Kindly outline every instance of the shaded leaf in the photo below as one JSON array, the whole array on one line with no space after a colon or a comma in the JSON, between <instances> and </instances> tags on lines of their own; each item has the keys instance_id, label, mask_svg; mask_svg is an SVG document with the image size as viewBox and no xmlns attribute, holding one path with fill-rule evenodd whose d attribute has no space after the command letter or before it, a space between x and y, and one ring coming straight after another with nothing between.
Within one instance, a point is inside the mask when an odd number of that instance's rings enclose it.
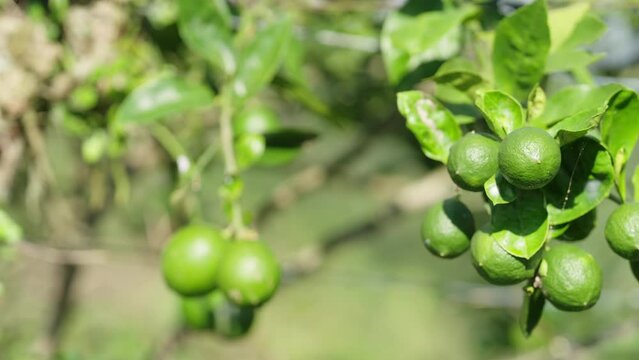
<instances>
[{"instance_id":1,"label":"shaded leaf","mask_svg":"<svg viewBox=\"0 0 639 360\"><path fill-rule=\"evenodd\" d=\"M462 92L470 93L487 82L474 68L474 65L469 60L462 58L455 58L446 62L441 66L433 77L433 80L439 84L447 84Z\"/></svg>"},{"instance_id":2,"label":"shaded leaf","mask_svg":"<svg viewBox=\"0 0 639 360\"><path fill-rule=\"evenodd\" d=\"M303 130L289 128L285 129L280 129L274 132L269 132L264 134L266 148L264 153L259 162L260 165L269 166L277 166L287 164L296 158L300 151L303 144L317 137L315 133Z\"/></svg>"},{"instance_id":3,"label":"shaded leaf","mask_svg":"<svg viewBox=\"0 0 639 360\"><path fill-rule=\"evenodd\" d=\"M608 108L601 121L601 131L602 141L612 156L614 163L614 171L618 189L623 201L626 198L625 169L626 164L631 155L636 143L639 138L639 122L636 115L639 114L639 100L635 91L623 90L610 99Z\"/></svg>"},{"instance_id":4,"label":"shaded leaf","mask_svg":"<svg viewBox=\"0 0 639 360\"><path fill-rule=\"evenodd\" d=\"M427 157L445 163L447 162L450 147L457 140L461 138L462 132L453 115L445 108L434 100L427 97L421 91L409 91L398 93L398 107L400 112L406 119L407 126L415 136L420 143L423 151Z\"/></svg>"},{"instance_id":5,"label":"shaded leaf","mask_svg":"<svg viewBox=\"0 0 639 360\"><path fill-rule=\"evenodd\" d=\"M602 115L605 110L605 105L604 107L585 110L575 114L557 123L548 130L551 135L559 139L561 145L564 145L576 140L581 137L585 136L590 130L598 126Z\"/></svg>"},{"instance_id":6,"label":"shaded leaf","mask_svg":"<svg viewBox=\"0 0 639 360\"><path fill-rule=\"evenodd\" d=\"M531 4L520 8L511 15L500 22L496 30L492 57L495 80L497 87L512 95L519 100L525 99L532 87L540 81L544 73L545 65L550 46L550 35L547 23L547 13L545 0L537 0Z\"/></svg>"},{"instance_id":7,"label":"shaded leaf","mask_svg":"<svg viewBox=\"0 0 639 360\"><path fill-rule=\"evenodd\" d=\"M231 16L225 0L210 0L206 1L194 0L179 0L178 26L180 35L189 49L207 60L227 74L231 74L235 72L237 66L232 42L231 23Z\"/></svg>"},{"instance_id":8,"label":"shaded leaf","mask_svg":"<svg viewBox=\"0 0 639 360\"><path fill-rule=\"evenodd\" d=\"M500 91L488 91L479 94L475 103L484 115L487 123L491 130L502 139L506 137L507 134L520 127L524 124L524 115L523 110L519 102L507 94Z\"/></svg>"},{"instance_id":9,"label":"shaded leaf","mask_svg":"<svg viewBox=\"0 0 639 360\"><path fill-rule=\"evenodd\" d=\"M185 112L192 109L211 105L213 101L213 94L208 88L198 84L187 82L175 76L165 76L154 79L142 84L131 92L125 99L119 108L115 116L115 122L120 123L148 123L156 121Z\"/></svg>"},{"instance_id":10,"label":"shaded leaf","mask_svg":"<svg viewBox=\"0 0 639 360\"><path fill-rule=\"evenodd\" d=\"M271 82L282 62L287 51L288 45L292 37L292 25L289 19L283 18L266 26L258 32L252 42L241 52L237 72L232 87L236 98L241 99L247 98L255 94L265 86Z\"/></svg>"},{"instance_id":11,"label":"shaded leaf","mask_svg":"<svg viewBox=\"0 0 639 360\"><path fill-rule=\"evenodd\" d=\"M539 191L520 191L517 195L517 199L507 204L501 204L493 207L491 222L495 231L492 234L502 248L513 256L529 259L541 249L545 241L549 230L548 213L545 207L545 203L543 193Z\"/></svg>"},{"instance_id":12,"label":"shaded leaf","mask_svg":"<svg viewBox=\"0 0 639 360\"><path fill-rule=\"evenodd\" d=\"M525 337L529 336L538 324L542 316L545 303L545 298L541 290L528 285L524 289L524 298L519 320L520 329Z\"/></svg>"},{"instance_id":13,"label":"shaded leaf","mask_svg":"<svg viewBox=\"0 0 639 360\"><path fill-rule=\"evenodd\" d=\"M484 185L485 192L487 196L491 201L493 205L505 204L509 203L513 201L517 198L517 189L512 186L500 173L495 174L497 175L491 177Z\"/></svg>"},{"instance_id":14,"label":"shaded leaf","mask_svg":"<svg viewBox=\"0 0 639 360\"><path fill-rule=\"evenodd\" d=\"M610 155L602 145L595 139L585 136L561 148L562 162L559 172L552 182L544 188L547 201L547 207L551 225L568 223L584 215L599 205L609 194L614 184L614 174Z\"/></svg>"}]
</instances>

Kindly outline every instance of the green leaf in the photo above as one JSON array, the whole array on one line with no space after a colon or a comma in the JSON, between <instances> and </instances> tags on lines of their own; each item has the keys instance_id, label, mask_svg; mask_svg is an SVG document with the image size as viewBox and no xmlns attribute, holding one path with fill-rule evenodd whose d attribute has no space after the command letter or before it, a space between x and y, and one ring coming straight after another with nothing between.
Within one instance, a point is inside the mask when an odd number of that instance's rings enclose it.
<instances>
[{"instance_id":1,"label":"green leaf","mask_svg":"<svg viewBox=\"0 0 639 360\"><path fill-rule=\"evenodd\" d=\"M265 138L266 149L262 157L259 162L260 165L269 166L277 166L286 164L295 159L300 152L302 146L307 142L316 138L317 136L314 132L290 128L286 128L264 134Z\"/></svg>"},{"instance_id":2,"label":"green leaf","mask_svg":"<svg viewBox=\"0 0 639 360\"><path fill-rule=\"evenodd\" d=\"M244 99L250 97L258 92L271 82L282 62L287 51L288 45L292 37L292 26L291 21L287 18L283 18L268 25L264 28L259 30L255 37L241 53L238 69L232 85L233 91L237 99Z\"/></svg>"},{"instance_id":3,"label":"green leaf","mask_svg":"<svg viewBox=\"0 0 639 360\"><path fill-rule=\"evenodd\" d=\"M525 337L529 336L538 324L542 316L545 303L545 298L541 290L530 285L527 285L524 289L524 298L519 320L520 329Z\"/></svg>"},{"instance_id":4,"label":"green leaf","mask_svg":"<svg viewBox=\"0 0 639 360\"><path fill-rule=\"evenodd\" d=\"M552 126L559 121L576 113L591 109L597 109L607 104L609 99L623 87L617 84L610 84L601 87L597 87L586 85L580 85L570 86L563 89L549 97L546 103L545 109L542 115L532 120L533 123L544 127Z\"/></svg>"},{"instance_id":5,"label":"green leaf","mask_svg":"<svg viewBox=\"0 0 639 360\"><path fill-rule=\"evenodd\" d=\"M498 172L498 173L490 178L484 185L485 192L487 196L491 201L493 205L507 204L513 201L517 198L517 189L515 188Z\"/></svg>"},{"instance_id":6,"label":"green leaf","mask_svg":"<svg viewBox=\"0 0 639 360\"><path fill-rule=\"evenodd\" d=\"M639 100L635 92L628 90L622 90L610 99L608 108L601 121L601 131L602 141L612 156L614 163L614 169L615 177L620 195L624 201L626 200L625 167L627 162L631 155L636 143L639 138L639 122L636 115L639 114Z\"/></svg>"},{"instance_id":7,"label":"green leaf","mask_svg":"<svg viewBox=\"0 0 639 360\"><path fill-rule=\"evenodd\" d=\"M491 130L502 139L506 137L507 134L520 127L524 124L524 112L519 102L507 94L500 91L486 91L478 95L475 103L484 115L487 123Z\"/></svg>"},{"instance_id":8,"label":"green leaf","mask_svg":"<svg viewBox=\"0 0 639 360\"><path fill-rule=\"evenodd\" d=\"M529 120L535 118L539 116L544 112L546 105L547 98L543 88L538 85L536 85L531 91L528 97L527 104L526 119Z\"/></svg>"},{"instance_id":9,"label":"green leaf","mask_svg":"<svg viewBox=\"0 0 639 360\"><path fill-rule=\"evenodd\" d=\"M558 138L562 146L578 139L586 135L593 128L597 127L605 110L605 106L598 108L588 109L575 114L557 123L547 131L554 137Z\"/></svg>"},{"instance_id":10,"label":"green leaf","mask_svg":"<svg viewBox=\"0 0 639 360\"><path fill-rule=\"evenodd\" d=\"M253 165L261 158L265 151L266 143L264 135L247 133L245 134L240 134L235 141L235 154L237 158L238 167L243 170Z\"/></svg>"},{"instance_id":11,"label":"green leaf","mask_svg":"<svg viewBox=\"0 0 639 360\"><path fill-rule=\"evenodd\" d=\"M0 244L12 244L23 240L23 231L22 227L11 218L4 210L0 209Z\"/></svg>"},{"instance_id":12,"label":"green leaf","mask_svg":"<svg viewBox=\"0 0 639 360\"><path fill-rule=\"evenodd\" d=\"M205 1L195 0L179 0L178 28L181 37L190 50L201 56L228 75L234 73L237 66L232 42L231 21L231 15L225 0L209 0Z\"/></svg>"},{"instance_id":13,"label":"green leaf","mask_svg":"<svg viewBox=\"0 0 639 360\"><path fill-rule=\"evenodd\" d=\"M577 47L591 44L598 40L606 31L606 24L593 13L587 13L576 26L569 38L563 43L563 47Z\"/></svg>"},{"instance_id":14,"label":"green leaf","mask_svg":"<svg viewBox=\"0 0 639 360\"><path fill-rule=\"evenodd\" d=\"M520 191L517 196L517 199L507 204L501 204L493 207L491 222L495 231L493 235L502 248L513 256L529 259L541 249L546 239L547 234L549 230L548 213L545 207L545 203L543 193L539 191Z\"/></svg>"},{"instance_id":15,"label":"green leaf","mask_svg":"<svg viewBox=\"0 0 639 360\"><path fill-rule=\"evenodd\" d=\"M446 163L448 158L449 150L453 143L462 137L462 132L453 115L445 108L435 101L419 91L407 91L398 93L398 107L400 112L406 119L407 126L420 143L424 154L431 159Z\"/></svg>"},{"instance_id":16,"label":"green leaf","mask_svg":"<svg viewBox=\"0 0 639 360\"><path fill-rule=\"evenodd\" d=\"M477 9L475 6L461 6L463 7L449 9L442 11L431 11L414 16L397 11L390 14L385 21L381 36L381 49L387 74L392 84L397 84L407 74L422 64L434 60L445 60L457 54L461 48L461 38L462 34L460 25L468 18L476 13Z\"/></svg>"},{"instance_id":17,"label":"green leaf","mask_svg":"<svg viewBox=\"0 0 639 360\"><path fill-rule=\"evenodd\" d=\"M550 46L550 35L547 23L547 13L545 0L537 0L531 4L520 8L511 15L500 22L496 30L492 58L496 84L498 88L512 95L519 100L525 99L529 92L543 77L546 60Z\"/></svg>"},{"instance_id":18,"label":"green leaf","mask_svg":"<svg viewBox=\"0 0 639 360\"><path fill-rule=\"evenodd\" d=\"M213 101L213 95L208 88L199 84L187 82L175 76L162 76L144 83L132 91L125 99L117 111L114 122L123 124L128 123L149 123L182 113L191 109L203 107L211 105Z\"/></svg>"},{"instance_id":19,"label":"green leaf","mask_svg":"<svg viewBox=\"0 0 639 360\"><path fill-rule=\"evenodd\" d=\"M602 59L606 55L603 53L590 54L587 50L567 48L563 48L549 55L546 65L546 72L551 73L571 70L577 68L587 66Z\"/></svg>"},{"instance_id":20,"label":"green leaf","mask_svg":"<svg viewBox=\"0 0 639 360\"><path fill-rule=\"evenodd\" d=\"M472 92L483 85L485 85L487 81L475 70L473 63L466 59L462 58L453 58L442 65L433 77L433 80L439 84L444 84L449 85L460 91L473 95Z\"/></svg>"},{"instance_id":21,"label":"green leaf","mask_svg":"<svg viewBox=\"0 0 639 360\"><path fill-rule=\"evenodd\" d=\"M612 162L609 154L606 150L596 139L585 136L561 148L562 160L561 167L558 174L549 185L544 188L551 225L568 223L584 215L599 205L609 194L614 184L614 176Z\"/></svg>"},{"instance_id":22,"label":"green leaf","mask_svg":"<svg viewBox=\"0 0 639 360\"><path fill-rule=\"evenodd\" d=\"M567 6L553 9L548 12L548 26L550 31L551 45L551 52L553 52L560 48L571 36L577 27L582 18L587 14L591 4L587 2L582 2Z\"/></svg>"}]
</instances>

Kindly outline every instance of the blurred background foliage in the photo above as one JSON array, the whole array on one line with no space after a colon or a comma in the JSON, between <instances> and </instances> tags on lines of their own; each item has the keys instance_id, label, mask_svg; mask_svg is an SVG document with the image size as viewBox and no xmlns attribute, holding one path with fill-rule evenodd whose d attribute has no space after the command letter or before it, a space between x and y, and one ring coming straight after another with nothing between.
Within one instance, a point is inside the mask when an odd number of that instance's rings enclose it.
<instances>
[{"instance_id":1,"label":"blurred background foliage","mask_svg":"<svg viewBox=\"0 0 639 360\"><path fill-rule=\"evenodd\" d=\"M395 91L416 83L391 86L378 48L384 19L405 2L369 0L231 1L235 15L239 6L272 7L294 19L296 37L283 67L273 83L246 106L268 106L284 124L314 132L318 137L304 143L294 160L280 167L256 166L244 174L244 206L252 212L262 238L272 246L287 270L283 285L275 299L262 310L248 338L230 341L208 333L181 332L178 299L164 286L158 268L158 253L171 231L195 218L223 225L225 218L217 193L222 181L222 158L216 151L216 113L203 109L165 120L161 129L119 126L112 120L123 99L144 81L172 71L187 81L216 82L205 62L187 49L178 32L175 0L21 1L17 4L4 0L0 18L0 204L24 229L26 241L13 248L2 248L0 312L0 359L55 359L457 359L511 358L522 359L635 359L639 357L639 321L635 318L639 288L623 261L618 261L604 242L601 226L584 243L604 268L605 286L599 305L584 313L561 313L549 307L533 337L524 340L517 328L520 287L489 288L475 273L466 255L455 263L427 255L418 237L423 207L456 191L445 172L424 157L396 111ZM639 2L628 0L593 1L593 10L605 20L609 30L592 50L606 52L608 57L590 67L598 83L615 81L639 89ZM171 150L171 138L184 146L187 157L204 161L202 171L183 179ZM487 22L495 21L527 1L477 1ZM462 193L480 221L487 217L477 195ZM560 72L547 79L548 90L575 81L570 76ZM605 219L613 206L605 202L598 219ZM549 1L553 7L576 1ZM417 1L402 7L408 12Z\"/></svg>"}]
</instances>

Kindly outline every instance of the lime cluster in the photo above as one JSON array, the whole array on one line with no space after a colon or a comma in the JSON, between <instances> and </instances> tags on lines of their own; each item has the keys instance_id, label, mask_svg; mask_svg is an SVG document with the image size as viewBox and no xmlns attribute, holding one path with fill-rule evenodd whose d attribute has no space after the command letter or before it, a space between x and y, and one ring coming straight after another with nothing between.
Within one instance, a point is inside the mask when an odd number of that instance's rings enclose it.
<instances>
[{"instance_id":1,"label":"lime cluster","mask_svg":"<svg viewBox=\"0 0 639 360\"><path fill-rule=\"evenodd\" d=\"M188 327L196 329L211 329L227 337L234 337L242 335L248 331L253 321L254 311L270 299L277 290L281 276L281 269L272 251L262 241L244 240L232 240L225 238L220 230L204 225L188 225L175 232L165 246L162 256L162 270L165 281L170 288L182 297L182 312L185 323Z\"/></svg>"},{"instance_id":2,"label":"lime cluster","mask_svg":"<svg viewBox=\"0 0 639 360\"><path fill-rule=\"evenodd\" d=\"M477 227L472 212L457 196L435 204L426 212L421 229L423 243L429 252L441 258L456 258L470 249L471 261L478 274L489 283L497 285L512 285L526 282L524 288L527 294L538 293L543 301L547 300L558 309L565 311L581 311L591 307L599 300L602 284L602 271L593 256L570 242L585 239L593 230L596 219L596 210L591 210L567 223L550 227L544 201L545 188L552 186L562 167L562 149L558 141L543 128L524 126L510 132L501 140L491 134L469 132L451 145L446 165L451 179L460 189L483 193L492 219L488 223ZM634 272L639 275L639 205L621 206L611 218L606 229L606 236L614 250L632 262ZM519 207L518 199L540 197L541 211L546 222L535 223L534 215L528 218L526 213L518 215L522 222L532 222L532 231L524 224L512 224L512 228L493 218L499 205L501 213L525 211L523 206ZM541 229L539 247L528 254L511 243L515 237L523 242L537 229ZM501 199L490 198L488 184L497 182L499 181ZM549 242L553 238L564 242Z\"/></svg>"}]
</instances>

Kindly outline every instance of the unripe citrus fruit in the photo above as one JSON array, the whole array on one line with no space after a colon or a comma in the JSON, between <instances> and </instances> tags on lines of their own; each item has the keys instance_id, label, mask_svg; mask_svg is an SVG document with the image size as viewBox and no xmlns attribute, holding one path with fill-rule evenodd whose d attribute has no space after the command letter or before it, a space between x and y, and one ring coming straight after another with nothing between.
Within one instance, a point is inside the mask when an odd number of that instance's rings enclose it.
<instances>
[{"instance_id":1,"label":"unripe citrus fruit","mask_svg":"<svg viewBox=\"0 0 639 360\"><path fill-rule=\"evenodd\" d=\"M215 288L219 265L226 247L227 242L217 230L204 225L189 225L176 232L169 240L163 252L162 259L162 270L166 282L171 289L184 296L191 296L204 295Z\"/></svg>"},{"instance_id":2,"label":"unripe citrus fruit","mask_svg":"<svg viewBox=\"0 0 639 360\"><path fill-rule=\"evenodd\" d=\"M281 124L278 116L270 109L264 106L254 106L252 107L247 107L236 116L233 120L233 126L234 134L238 135L241 134L262 134L274 131L280 128Z\"/></svg>"},{"instance_id":3,"label":"unripe citrus fruit","mask_svg":"<svg viewBox=\"0 0 639 360\"><path fill-rule=\"evenodd\" d=\"M452 179L460 188L471 191L482 191L487 180L496 173L498 166L498 159L499 144L494 140L484 135L473 133L468 133L451 147L447 165L448 171Z\"/></svg>"},{"instance_id":4,"label":"unripe citrus fruit","mask_svg":"<svg viewBox=\"0 0 639 360\"><path fill-rule=\"evenodd\" d=\"M181 299L181 307L182 317L185 325L190 328L199 330L212 328L213 322L211 307L207 296L201 297L187 297Z\"/></svg>"},{"instance_id":5,"label":"unripe citrus fruit","mask_svg":"<svg viewBox=\"0 0 639 360\"><path fill-rule=\"evenodd\" d=\"M519 188L528 190L541 188L550 182L559 171L561 163L561 154L559 145L552 136L542 129L531 127L524 127L513 131L507 135L500 145L498 159L499 169L502 174L510 183Z\"/></svg>"},{"instance_id":6,"label":"unripe citrus fruit","mask_svg":"<svg viewBox=\"0 0 639 360\"><path fill-rule=\"evenodd\" d=\"M599 298L602 285L602 273L600 267L591 254L572 244L556 244L545 252L539 271L542 281L542 289L546 298L560 310L569 311L580 311L585 310L593 306Z\"/></svg>"},{"instance_id":7,"label":"unripe citrus fruit","mask_svg":"<svg viewBox=\"0 0 639 360\"><path fill-rule=\"evenodd\" d=\"M623 204L613 211L607 221L604 232L608 243L614 252L623 257L630 260L639 260L639 204Z\"/></svg>"},{"instance_id":8,"label":"unripe citrus fruit","mask_svg":"<svg viewBox=\"0 0 639 360\"><path fill-rule=\"evenodd\" d=\"M445 258L453 258L460 255L467 250L470 245L470 239L475 230L474 220L471 211L461 202L455 198L451 198L434 205L427 211L422 224L421 233L424 244L429 251L437 256Z\"/></svg>"},{"instance_id":9,"label":"unripe citrus fruit","mask_svg":"<svg viewBox=\"0 0 639 360\"><path fill-rule=\"evenodd\" d=\"M558 238L562 240L572 241L576 241L585 239L591 233L595 226L596 222L596 209L591 210L591 211L569 223L569 228Z\"/></svg>"},{"instance_id":10,"label":"unripe citrus fruit","mask_svg":"<svg viewBox=\"0 0 639 360\"><path fill-rule=\"evenodd\" d=\"M213 328L217 334L229 338L236 338L245 335L250 329L253 323L255 312L254 308L249 306L239 306L232 302L220 291L214 291L209 297L209 303L212 315Z\"/></svg>"},{"instance_id":11,"label":"unripe citrus fruit","mask_svg":"<svg viewBox=\"0 0 639 360\"><path fill-rule=\"evenodd\" d=\"M488 282L497 285L512 285L533 277L541 259L541 252L537 253L530 259L526 259L513 256L502 248L494 237L490 235L490 226L485 226L476 232L471 241L471 252L473 264L478 273Z\"/></svg>"},{"instance_id":12,"label":"unripe citrus fruit","mask_svg":"<svg viewBox=\"0 0 639 360\"><path fill-rule=\"evenodd\" d=\"M270 249L262 241L234 241L229 246L220 266L220 270L218 278L219 285L229 299L240 306L258 306L270 299L275 292L280 282L281 272L279 264Z\"/></svg>"}]
</instances>

